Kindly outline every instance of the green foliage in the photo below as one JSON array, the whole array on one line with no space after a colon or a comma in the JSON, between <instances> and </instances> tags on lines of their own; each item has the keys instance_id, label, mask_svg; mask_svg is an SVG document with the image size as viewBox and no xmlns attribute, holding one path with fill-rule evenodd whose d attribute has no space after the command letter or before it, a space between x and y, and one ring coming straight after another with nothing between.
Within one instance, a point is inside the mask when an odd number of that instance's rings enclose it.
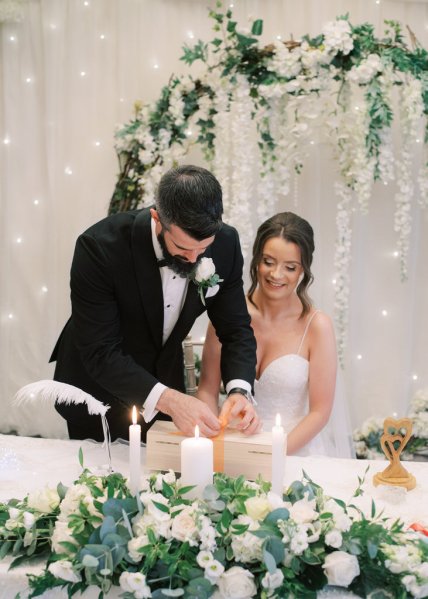
<instances>
[{"instance_id":1,"label":"green foliage","mask_svg":"<svg viewBox=\"0 0 428 599\"><path fill-rule=\"evenodd\" d=\"M189 145L186 133L189 126L196 130L194 143L199 144L207 161L212 161L215 150L216 128L215 124L216 108L212 104L196 122L191 121L204 100L215 100L219 85L202 84L203 78L194 80L191 85L182 85L184 78L172 76L168 84L163 88L157 101L152 105L136 111L136 115L115 134L120 171L109 209L110 213L138 208L144 200L144 194L152 189L147 182L153 172L168 163L168 150L181 145L185 150ZM310 96L319 92L317 78L333 69L331 76L331 93L335 94L338 108L350 109L343 95L343 85L337 88L335 82L345 82L350 70L360 65L371 55L379 56L384 67L379 79L379 73L368 82L361 83L367 103L368 129L365 148L367 159L374 158L374 181L380 177L379 157L382 144L382 132L391 128L393 113L382 79L387 68L402 76L391 79L393 86L401 85L403 75L410 74L423 82L422 98L424 105L424 114L428 117L428 52L412 37L412 50L406 45L401 25L394 20L386 20L384 37L376 37L373 24L365 23L354 26L350 24L353 48L347 53L340 51L333 52L317 67L318 72L305 68L297 76L311 88L309 93L304 85L286 92L291 96ZM230 90L244 76L250 85L250 96L254 102L253 118L257 116L258 143L262 161L262 176L277 169L276 144L269 117L263 116L263 111L271 111L270 101L260 91L262 86L277 86L294 80L294 76L287 77L271 68L271 61L275 53L273 44L263 47L258 42L263 30L263 20L254 20L249 33L243 32L230 9L224 10L221 5L209 11L209 17L213 20L214 38L207 42L199 40L192 47L184 46L181 60L191 68L197 60L204 66L206 75L217 73ZM324 33L311 37L307 35L301 39L310 46L307 52L324 51ZM356 184L352 174L352 163L341 169L347 183L353 188ZM145 145L143 131L149 132L155 147ZM181 117L177 119L176 91L182 102ZM301 172L304 163L297 159L293 166L297 174ZM338 141L340 155L344 153L344 137L339 134ZM160 141L166 132L169 137L167 152ZM289 42L291 51L301 44L293 40ZM140 157L140 151L152 157L143 161ZM342 15L337 19L349 21L349 15ZM428 143L428 118L424 142Z\"/></svg>"}]
</instances>

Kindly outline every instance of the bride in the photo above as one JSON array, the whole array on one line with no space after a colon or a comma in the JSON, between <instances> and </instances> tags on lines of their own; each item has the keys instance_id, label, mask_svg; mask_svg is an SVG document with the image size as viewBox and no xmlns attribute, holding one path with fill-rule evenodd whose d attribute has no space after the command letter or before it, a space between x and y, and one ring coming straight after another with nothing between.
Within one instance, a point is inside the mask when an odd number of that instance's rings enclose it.
<instances>
[{"instance_id":1,"label":"bride","mask_svg":"<svg viewBox=\"0 0 428 599\"><path fill-rule=\"evenodd\" d=\"M265 429L270 430L277 413L281 414L282 423L288 435L288 453L300 455L339 455L330 431L325 429L331 415L335 393L337 361L334 329L330 317L312 306L307 290L313 279L311 268L314 249L313 229L307 221L292 212L283 212L271 217L259 227L253 247L253 255L250 268L251 286L246 299L257 343L257 368L255 386L256 409ZM220 344L211 323L208 328L202 358L201 378L197 396L209 405L214 412L218 413L218 395L220 384ZM226 400L220 419L230 410ZM350 457L350 451L341 448L342 457Z\"/></svg>"}]
</instances>

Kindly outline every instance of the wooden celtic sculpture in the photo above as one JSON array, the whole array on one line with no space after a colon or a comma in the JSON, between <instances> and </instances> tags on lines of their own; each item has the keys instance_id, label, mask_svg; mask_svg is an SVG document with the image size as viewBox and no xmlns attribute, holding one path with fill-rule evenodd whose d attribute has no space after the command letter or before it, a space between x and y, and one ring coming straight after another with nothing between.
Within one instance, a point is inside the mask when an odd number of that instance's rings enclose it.
<instances>
[{"instance_id":1,"label":"wooden celtic sculpture","mask_svg":"<svg viewBox=\"0 0 428 599\"><path fill-rule=\"evenodd\" d=\"M387 418L384 422L384 432L381 437L381 443L382 449L390 464L385 470L374 475L372 483L376 486L380 484L406 487L407 491L413 489L416 485L416 478L404 468L400 461L400 456L412 433L412 423L410 419L406 418L398 420Z\"/></svg>"}]
</instances>

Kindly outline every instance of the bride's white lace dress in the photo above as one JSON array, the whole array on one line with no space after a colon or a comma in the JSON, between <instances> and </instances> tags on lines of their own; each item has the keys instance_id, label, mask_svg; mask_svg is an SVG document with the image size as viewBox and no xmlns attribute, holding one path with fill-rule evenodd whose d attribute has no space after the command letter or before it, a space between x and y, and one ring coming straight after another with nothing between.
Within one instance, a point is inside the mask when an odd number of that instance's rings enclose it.
<instances>
[{"instance_id":1,"label":"bride's white lace dress","mask_svg":"<svg viewBox=\"0 0 428 599\"><path fill-rule=\"evenodd\" d=\"M257 404L256 409L263 422L263 430L270 430L274 423L277 412L281 415L281 421L287 434L302 420L309 410L308 386L309 380L309 361L300 355L304 340L313 317L320 311L316 310L309 318L302 337L296 352L280 356L268 364L261 374L259 379L255 381L254 394ZM344 412L338 419L337 414L339 400L336 392L335 409L336 416L331 418L329 424L314 438L294 455L304 456L326 455L338 457L351 457L351 431ZM343 436L343 442L338 441L339 436Z\"/></svg>"}]
</instances>

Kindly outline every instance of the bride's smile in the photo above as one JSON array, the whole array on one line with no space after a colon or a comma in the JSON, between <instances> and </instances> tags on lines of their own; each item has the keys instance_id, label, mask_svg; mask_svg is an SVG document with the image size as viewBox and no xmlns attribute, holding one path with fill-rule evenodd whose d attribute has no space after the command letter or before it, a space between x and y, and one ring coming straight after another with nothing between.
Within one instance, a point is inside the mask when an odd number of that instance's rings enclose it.
<instances>
[{"instance_id":1,"label":"bride's smile","mask_svg":"<svg viewBox=\"0 0 428 599\"><path fill-rule=\"evenodd\" d=\"M261 291L269 294L273 292L277 295L281 290L294 291L298 283L302 271L300 250L297 244L288 241L280 237L273 237L266 241L263 250L263 255L258 267L258 282Z\"/></svg>"}]
</instances>

